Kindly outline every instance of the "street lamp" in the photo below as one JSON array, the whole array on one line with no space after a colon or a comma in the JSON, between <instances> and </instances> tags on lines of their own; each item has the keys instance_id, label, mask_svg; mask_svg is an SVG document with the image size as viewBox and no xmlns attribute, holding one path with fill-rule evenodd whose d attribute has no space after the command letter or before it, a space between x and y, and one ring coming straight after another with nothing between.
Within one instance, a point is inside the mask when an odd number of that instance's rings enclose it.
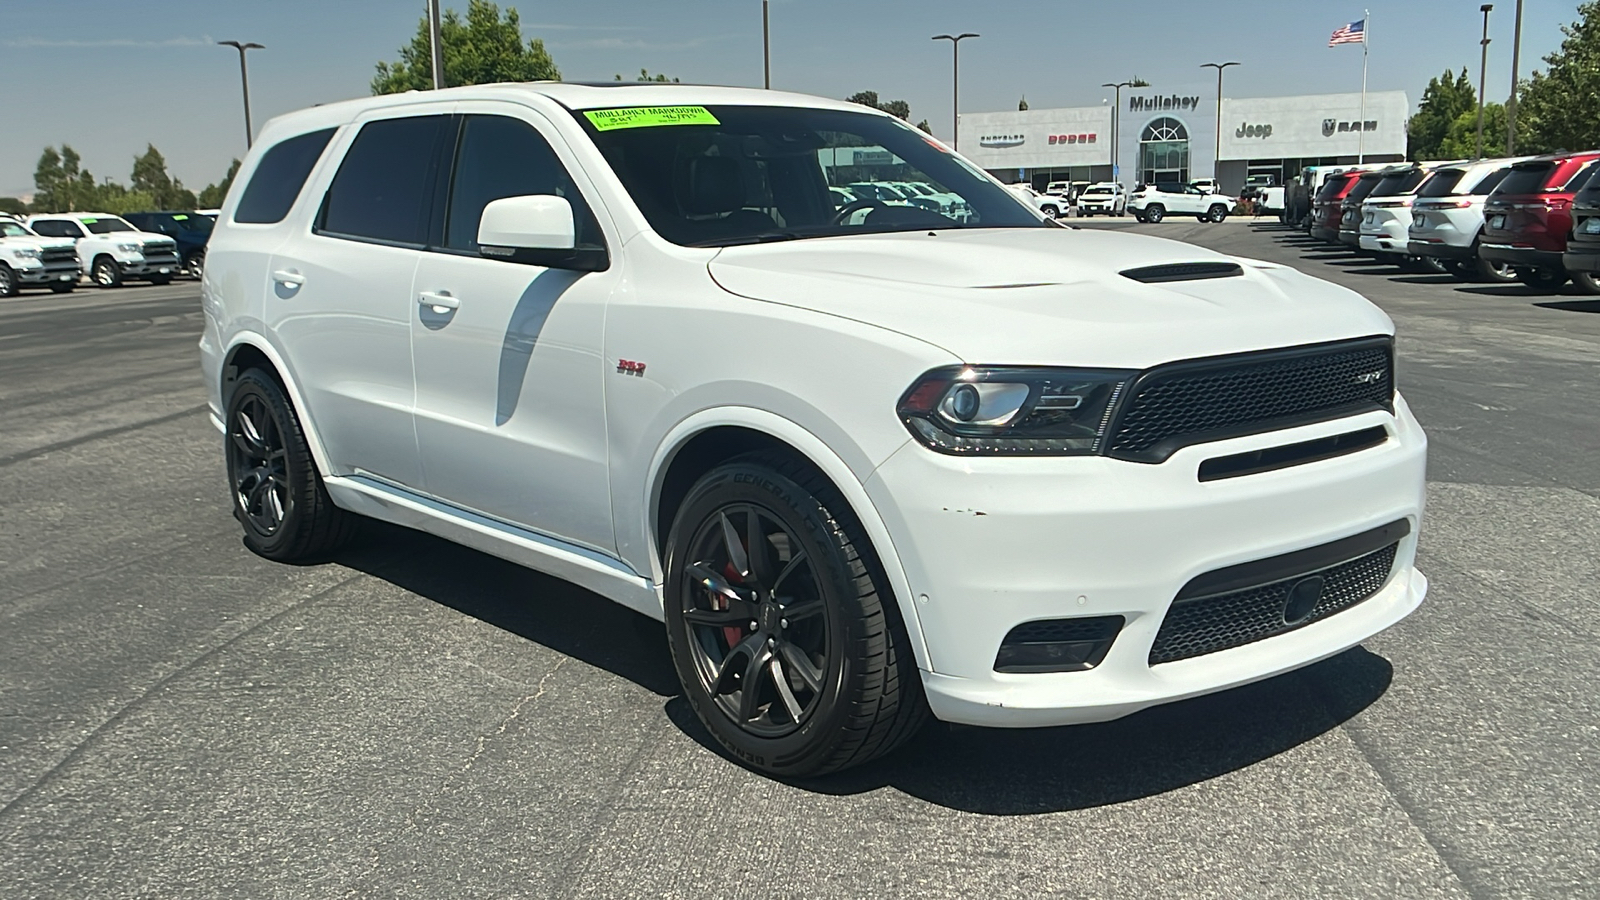
<instances>
[{"instance_id":1,"label":"street lamp","mask_svg":"<svg viewBox=\"0 0 1600 900\"><path fill-rule=\"evenodd\" d=\"M1120 90L1125 87L1145 87L1149 85L1136 77L1135 79L1114 83L1103 83L1101 87L1110 87L1115 89L1115 98L1113 108L1112 133L1112 158L1113 180L1120 182L1118 167L1119 163L1120 133Z\"/></svg>"},{"instance_id":2,"label":"street lamp","mask_svg":"<svg viewBox=\"0 0 1600 900\"><path fill-rule=\"evenodd\" d=\"M1483 14L1483 32L1481 41L1480 84L1478 103L1477 122L1476 158L1483 159L1484 127L1483 113L1484 109L1486 66L1487 50L1490 40L1488 36L1488 29L1489 15L1493 8L1493 4L1482 4L1479 9Z\"/></svg>"},{"instance_id":3,"label":"street lamp","mask_svg":"<svg viewBox=\"0 0 1600 900\"><path fill-rule=\"evenodd\" d=\"M1220 140L1222 127L1220 111L1223 88L1223 72L1227 67L1241 65L1242 63L1232 61L1221 63L1204 63L1199 67L1211 67L1216 69L1218 82L1216 108L1216 139L1213 163L1213 178L1216 178L1220 170Z\"/></svg>"},{"instance_id":4,"label":"street lamp","mask_svg":"<svg viewBox=\"0 0 1600 900\"><path fill-rule=\"evenodd\" d=\"M250 49L264 49L264 45L252 42L246 43L232 40L228 41L218 41L218 45L235 47L239 53L243 94L245 124L248 150L251 146L253 133L250 114L247 66L246 61L246 51Z\"/></svg>"},{"instance_id":5,"label":"street lamp","mask_svg":"<svg viewBox=\"0 0 1600 900\"><path fill-rule=\"evenodd\" d=\"M1515 22L1510 95L1506 107L1507 129L1507 156L1515 156L1515 142L1520 43L1522 24L1523 0L1517 0L1515 11Z\"/></svg>"},{"instance_id":6,"label":"street lamp","mask_svg":"<svg viewBox=\"0 0 1600 900\"><path fill-rule=\"evenodd\" d=\"M770 7L769 0L763 0L762 6L763 32L764 89L771 89L770 68Z\"/></svg>"},{"instance_id":7,"label":"street lamp","mask_svg":"<svg viewBox=\"0 0 1600 900\"><path fill-rule=\"evenodd\" d=\"M959 150L959 42L964 39L981 37L975 33L963 33L955 36L947 34L932 36L933 40L948 40L952 42L953 54L953 130L952 145L953 149Z\"/></svg>"}]
</instances>

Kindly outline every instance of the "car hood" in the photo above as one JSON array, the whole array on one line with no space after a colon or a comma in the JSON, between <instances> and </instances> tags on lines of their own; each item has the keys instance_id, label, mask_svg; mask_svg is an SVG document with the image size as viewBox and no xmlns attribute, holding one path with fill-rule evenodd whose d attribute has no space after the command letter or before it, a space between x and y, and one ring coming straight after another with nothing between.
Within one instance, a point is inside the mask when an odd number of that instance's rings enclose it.
<instances>
[{"instance_id":1,"label":"car hood","mask_svg":"<svg viewBox=\"0 0 1600 900\"><path fill-rule=\"evenodd\" d=\"M896 331L939 346L967 363L1141 367L1178 359L1392 333L1389 317L1356 293L1278 265L1231 257L1177 241L1105 231L1040 228L951 230L827 238L725 248L709 262L710 275L724 290L740 296L839 316ZM1122 271L1161 264L1239 263L1242 275L1147 284L1122 275Z\"/></svg>"},{"instance_id":2,"label":"car hood","mask_svg":"<svg viewBox=\"0 0 1600 900\"><path fill-rule=\"evenodd\" d=\"M71 249L75 247L75 242L70 239L51 238L40 236L0 236L0 247L12 248L55 249Z\"/></svg>"}]
</instances>

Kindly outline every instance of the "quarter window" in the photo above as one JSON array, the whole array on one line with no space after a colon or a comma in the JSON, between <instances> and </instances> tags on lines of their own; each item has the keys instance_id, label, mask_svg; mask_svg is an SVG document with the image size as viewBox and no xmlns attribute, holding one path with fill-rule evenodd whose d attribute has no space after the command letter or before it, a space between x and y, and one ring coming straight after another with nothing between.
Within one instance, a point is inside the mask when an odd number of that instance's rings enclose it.
<instances>
[{"instance_id":1,"label":"quarter window","mask_svg":"<svg viewBox=\"0 0 1600 900\"><path fill-rule=\"evenodd\" d=\"M274 146L263 155L233 215L233 220L240 223L269 224L279 222L287 215L309 174L335 130L331 128L290 138Z\"/></svg>"},{"instance_id":2,"label":"quarter window","mask_svg":"<svg viewBox=\"0 0 1600 900\"><path fill-rule=\"evenodd\" d=\"M327 192L318 232L391 243L421 246L426 243L439 140L450 117L442 115L377 120L366 124L355 138Z\"/></svg>"},{"instance_id":3,"label":"quarter window","mask_svg":"<svg viewBox=\"0 0 1600 900\"><path fill-rule=\"evenodd\" d=\"M528 122L504 116L474 115L465 119L456 158L443 245L449 249L476 252L478 229L483 210L493 200L524 195L553 195L567 198L574 208L578 247L601 245L598 227L561 162L544 138Z\"/></svg>"}]
</instances>

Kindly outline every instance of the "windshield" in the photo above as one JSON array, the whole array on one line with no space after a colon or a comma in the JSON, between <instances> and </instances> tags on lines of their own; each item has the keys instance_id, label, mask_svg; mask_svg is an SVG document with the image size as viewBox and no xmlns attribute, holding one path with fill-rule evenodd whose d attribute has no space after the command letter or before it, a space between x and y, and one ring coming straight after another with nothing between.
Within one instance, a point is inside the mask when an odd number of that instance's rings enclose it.
<instances>
[{"instance_id":1,"label":"windshield","mask_svg":"<svg viewBox=\"0 0 1600 900\"><path fill-rule=\"evenodd\" d=\"M1420 197L1442 197L1451 195L1466 173L1464 169L1445 168L1435 171L1432 177L1422 187L1418 193Z\"/></svg>"},{"instance_id":2,"label":"windshield","mask_svg":"<svg viewBox=\"0 0 1600 900\"><path fill-rule=\"evenodd\" d=\"M722 246L771 240L934 229L1013 227L1055 227L968 164L936 145L928 136L897 119L867 113L796 107L713 106L664 108L686 124L659 124L635 111L583 111L574 113L656 232L669 241L685 246ZM896 189L893 183L923 183L938 196ZM858 199L848 202L829 188L845 188Z\"/></svg>"},{"instance_id":3,"label":"windshield","mask_svg":"<svg viewBox=\"0 0 1600 900\"><path fill-rule=\"evenodd\" d=\"M1554 164L1549 162L1536 162L1532 163L1514 165L1498 187L1497 193L1510 195L1535 193L1541 190Z\"/></svg>"},{"instance_id":4,"label":"windshield","mask_svg":"<svg viewBox=\"0 0 1600 900\"><path fill-rule=\"evenodd\" d=\"M1377 197L1403 195L1409 193L1416 188L1426 176L1427 172L1419 168L1392 174L1382 177L1376 188L1371 191L1370 196Z\"/></svg>"},{"instance_id":5,"label":"windshield","mask_svg":"<svg viewBox=\"0 0 1600 900\"><path fill-rule=\"evenodd\" d=\"M182 230L209 234L214 228L215 222L206 216L190 213L179 213L170 216L174 223Z\"/></svg>"},{"instance_id":6,"label":"windshield","mask_svg":"<svg viewBox=\"0 0 1600 900\"><path fill-rule=\"evenodd\" d=\"M0 236L9 237L26 237L33 236L24 227L19 224L11 222L0 223Z\"/></svg>"},{"instance_id":7,"label":"windshield","mask_svg":"<svg viewBox=\"0 0 1600 900\"><path fill-rule=\"evenodd\" d=\"M117 217L101 217L99 218L83 218L79 220L90 233L99 234L105 234L117 232L128 232L137 231L129 223Z\"/></svg>"},{"instance_id":8,"label":"windshield","mask_svg":"<svg viewBox=\"0 0 1600 900\"><path fill-rule=\"evenodd\" d=\"M1114 192L1110 188L1098 187L1093 187L1087 189L1083 192L1085 196L1092 195L1110 195Z\"/></svg>"},{"instance_id":9,"label":"windshield","mask_svg":"<svg viewBox=\"0 0 1600 900\"><path fill-rule=\"evenodd\" d=\"M1371 193L1382 179L1375 175L1360 176L1358 183L1345 197L1345 202L1349 204L1358 205Z\"/></svg>"},{"instance_id":10,"label":"windshield","mask_svg":"<svg viewBox=\"0 0 1600 900\"><path fill-rule=\"evenodd\" d=\"M1336 174L1329 177L1317 194L1316 199L1321 200L1327 200L1332 199L1339 195L1353 176L1346 174Z\"/></svg>"}]
</instances>

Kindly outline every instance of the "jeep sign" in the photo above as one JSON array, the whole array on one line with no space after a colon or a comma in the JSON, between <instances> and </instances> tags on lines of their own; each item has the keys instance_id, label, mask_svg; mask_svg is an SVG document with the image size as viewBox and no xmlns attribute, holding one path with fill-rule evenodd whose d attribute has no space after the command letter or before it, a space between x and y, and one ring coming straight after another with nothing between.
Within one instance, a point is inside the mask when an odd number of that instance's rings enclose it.
<instances>
[{"instance_id":1,"label":"jeep sign","mask_svg":"<svg viewBox=\"0 0 1600 900\"><path fill-rule=\"evenodd\" d=\"M1273 132L1273 128L1272 124L1254 124L1242 123L1235 132L1235 137L1242 138L1267 138L1271 136Z\"/></svg>"}]
</instances>

